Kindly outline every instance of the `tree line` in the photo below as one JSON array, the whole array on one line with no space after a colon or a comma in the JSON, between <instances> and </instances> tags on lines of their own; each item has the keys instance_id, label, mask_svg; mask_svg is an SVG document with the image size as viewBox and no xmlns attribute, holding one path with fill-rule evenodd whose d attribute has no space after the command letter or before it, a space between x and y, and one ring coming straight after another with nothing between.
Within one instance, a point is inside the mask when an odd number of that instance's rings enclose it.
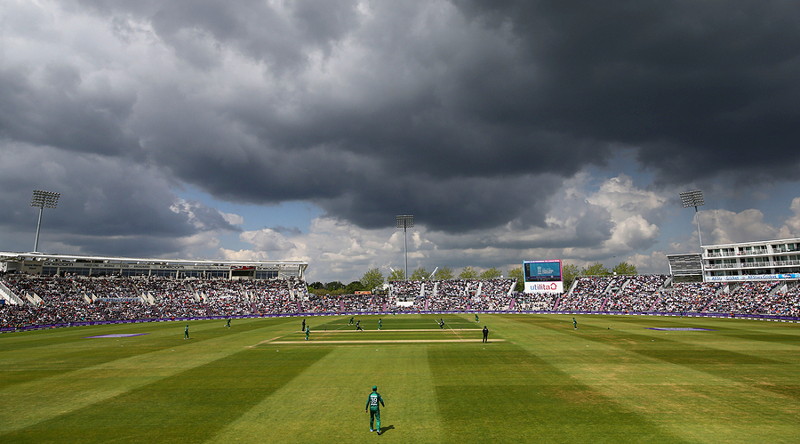
<instances>
[{"instance_id":1,"label":"tree line","mask_svg":"<svg viewBox=\"0 0 800 444\"><path fill-rule=\"evenodd\" d=\"M316 282L308 284L309 291L318 294L352 294L358 291L372 291L382 288L384 284L390 281L405 280L405 272L401 269L394 269L386 276L377 268L372 268L364 273L361 279L345 284L339 281L334 281L326 283ZM433 273L421 267L414 270L410 276L410 280L440 280L463 279L494 279L504 277L517 280L515 291L521 292L524 288L522 267L510 268L504 276L500 269L493 267L480 272L471 266L463 268L457 276L450 267L439 267ZM610 269L598 262L582 268L574 264L563 262L562 267L562 278L565 289L569 289L577 277L586 276L634 275L638 274L635 266L626 262L622 262Z\"/></svg>"}]
</instances>

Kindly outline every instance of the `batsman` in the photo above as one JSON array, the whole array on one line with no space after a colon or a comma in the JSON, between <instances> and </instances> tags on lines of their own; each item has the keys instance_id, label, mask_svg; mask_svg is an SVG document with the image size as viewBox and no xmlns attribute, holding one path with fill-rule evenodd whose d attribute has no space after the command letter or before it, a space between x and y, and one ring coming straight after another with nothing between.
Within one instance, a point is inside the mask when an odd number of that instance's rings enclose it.
<instances>
[{"instance_id":1,"label":"batsman","mask_svg":"<svg viewBox=\"0 0 800 444\"><path fill-rule=\"evenodd\" d=\"M372 391L369 395L366 403L365 412L368 410L370 414L370 432L376 431L380 436L381 432L380 406L385 406L384 402L381 396L377 391L377 386L373 386ZM374 423L375 427L372 427Z\"/></svg>"}]
</instances>

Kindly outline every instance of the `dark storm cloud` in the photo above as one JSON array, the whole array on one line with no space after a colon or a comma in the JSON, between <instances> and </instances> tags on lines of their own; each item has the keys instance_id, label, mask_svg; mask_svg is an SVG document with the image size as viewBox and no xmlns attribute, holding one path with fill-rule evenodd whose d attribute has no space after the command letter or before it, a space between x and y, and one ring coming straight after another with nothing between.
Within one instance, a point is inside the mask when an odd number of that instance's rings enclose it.
<instances>
[{"instance_id":1,"label":"dark storm cloud","mask_svg":"<svg viewBox=\"0 0 800 444\"><path fill-rule=\"evenodd\" d=\"M639 160L659 173L663 181L679 181L723 173L780 175L793 180L800 152L793 148L798 137L800 87L796 81L800 72L800 30L797 19L800 15L800 3L788 1L746 1L712 2L678 1L659 2L635 1L599 2L586 1L482 2L458 1L471 18L497 29L510 26L526 47L527 57L536 61L542 77L536 83L543 96L531 110L545 119L549 128L596 140L618 142L640 147Z\"/></svg>"},{"instance_id":2,"label":"dark storm cloud","mask_svg":"<svg viewBox=\"0 0 800 444\"><path fill-rule=\"evenodd\" d=\"M103 53L70 48L81 55L80 63L65 58L38 65L0 67L0 134L5 140L106 156L182 183L192 184L221 199L257 204L307 199L323 207L329 215L367 227L391 226L394 213L414 213L430 230L457 233L505 225L547 227L545 217L563 180L590 165L603 165L619 147L636 150L639 160L665 183L759 173L795 179L800 150L796 150L800 67L800 3L772 1L573 2L555 1L358 2L166 1L84 1L75 2L66 13L86 14L102 24L120 49ZM136 206L99 206L93 214L120 212L103 218L97 233L165 232L184 237L206 227L226 228L209 210L203 226L170 211L169 180L155 181ZM609 237L608 215L587 212L578 224L572 245L596 244ZM126 191L100 188L102 176L93 184L71 184L85 196L102 195L102 202L122 201ZM125 77L125 81L101 81L109 71ZM156 209L155 219L145 220L136 212ZM143 204L161 192L154 205Z\"/></svg>"},{"instance_id":3,"label":"dark storm cloud","mask_svg":"<svg viewBox=\"0 0 800 444\"><path fill-rule=\"evenodd\" d=\"M81 72L74 66L61 63L51 63L37 67L0 67L0 138L21 142L58 147L65 150L112 155L135 154L137 144L135 137L126 133L124 122L131 110L134 100L133 94L118 93L102 84L91 85L81 78Z\"/></svg>"},{"instance_id":4,"label":"dark storm cloud","mask_svg":"<svg viewBox=\"0 0 800 444\"><path fill-rule=\"evenodd\" d=\"M106 254L113 255L138 253L157 256L177 251L179 239L207 229L237 230L221 218L218 212L209 210L201 205L193 205L190 211L172 205L175 198L169 191L169 185L155 172L139 165L120 163L107 157L78 155L52 148L42 148L27 146L10 146L6 144L3 149L3 161L0 165L0 207L7 209L0 216L0 225L3 229L3 249L29 251L30 245L27 229L32 240L37 221L38 209L30 206L31 190L40 189L62 193L56 209L44 209L42 243L45 252L56 248L65 253ZM56 238L58 247L53 247Z\"/></svg>"},{"instance_id":5,"label":"dark storm cloud","mask_svg":"<svg viewBox=\"0 0 800 444\"><path fill-rule=\"evenodd\" d=\"M206 36L213 39L221 46L232 47L248 56L266 63L272 70L283 72L304 64L309 49L320 49L326 52L355 25L357 1L351 0L332 0L301 2L287 2L281 9L261 0L242 0L222 2L214 0L130 1L125 0L111 1L79 0L76 2L104 16L119 17L129 14L148 21L161 39L175 48L177 55L202 66L213 61L196 57L197 53L193 50L194 40Z\"/></svg>"},{"instance_id":6,"label":"dark storm cloud","mask_svg":"<svg viewBox=\"0 0 800 444\"><path fill-rule=\"evenodd\" d=\"M77 235L69 233L54 235L46 232L49 239L57 238L60 244L67 245L70 249L69 254L88 255L105 255L112 256L124 253L125 257L143 258L162 257L170 258L185 257L184 246L177 237L153 236L145 234L138 234L134 236L116 236L110 237L87 235Z\"/></svg>"},{"instance_id":7,"label":"dark storm cloud","mask_svg":"<svg viewBox=\"0 0 800 444\"><path fill-rule=\"evenodd\" d=\"M797 164L799 153L788 148L797 137L796 116L798 31L792 19L799 11L790 3L615 2L611 4L550 2L489 3L486 8L463 2L461 11L448 9L442 22L426 21L422 7L375 5L375 18L349 31L339 26L313 37L298 17L273 26L272 14L262 10L266 25L259 29L246 25L229 30L241 12L172 14L168 23L189 23L261 60L266 60L272 74L283 75L277 64L301 71L306 68L303 51L319 49L330 56L330 48L353 38L362 45L364 68L352 68L350 77L329 84L334 90L309 92L299 82L292 97L248 92L225 104L225 115L195 122L215 135L184 141L168 129L161 135L166 142L175 141L184 148L166 145L156 156L185 180L200 184L215 194L249 201L314 200L334 215L374 228L399 208L424 214L430 228L453 231L494 226L520 217L523 208L535 207L557 184L541 185L535 176L546 173L567 178L587 164L602 164L615 145L635 147L643 164L655 170L665 182L756 169L774 174ZM220 134L207 123L222 120L221 129L237 123L242 134ZM529 177L533 194L507 186L522 177ZM287 50L280 34L291 28L294 41ZM290 104L296 112L288 119L277 110ZM542 224L543 211L531 216L530 223ZM157 21L162 36L171 27ZM492 184L475 187L476 178Z\"/></svg>"}]
</instances>

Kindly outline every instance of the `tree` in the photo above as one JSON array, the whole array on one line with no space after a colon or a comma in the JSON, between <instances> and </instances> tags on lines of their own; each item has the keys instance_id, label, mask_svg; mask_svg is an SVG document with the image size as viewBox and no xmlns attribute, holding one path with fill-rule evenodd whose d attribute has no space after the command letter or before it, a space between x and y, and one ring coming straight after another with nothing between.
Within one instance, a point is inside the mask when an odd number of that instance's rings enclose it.
<instances>
[{"instance_id":1,"label":"tree","mask_svg":"<svg viewBox=\"0 0 800 444\"><path fill-rule=\"evenodd\" d=\"M384 276L378 268L374 268L369 270L361 277L360 282L365 290L371 291L383 285L384 281Z\"/></svg>"},{"instance_id":2,"label":"tree","mask_svg":"<svg viewBox=\"0 0 800 444\"><path fill-rule=\"evenodd\" d=\"M597 262L597 263L592 264L583 270L582 275L587 276L607 276L612 274L602 263Z\"/></svg>"},{"instance_id":3,"label":"tree","mask_svg":"<svg viewBox=\"0 0 800 444\"><path fill-rule=\"evenodd\" d=\"M421 267L419 267L412 272L411 279L414 280L426 280L430 274L425 268Z\"/></svg>"},{"instance_id":4,"label":"tree","mask_svg":"<svg viewBox=\"0 0 800 444\"><path fill-rule=\"evenodd\" d=\"M480 274L480 278L483 279L494 279L498 278L502 276L502 274L500 270L494 267L493 267L486 270Z\"/></svg>"},{"instance_id":5,"label":"tree","mask_svg":"<svg viewBox=\"0 0 800 444\"><path fill-rule=\"evenodd\" d=\"M357 291L362 291L366 289L360 281L354 281L350 283L345 287L346 294L353 294Z\"/></svg>"},{"instance_id":6,"label":"tree","mask_svg":"<svg viewBox=\"0 0 800 444\"><path fill-rule=\"evenodd\" d=\"M522 267L516 267L508 270L508 277L512 279L516 279L516 282L514 291L519 292L524 291L524 277Z\"/></svg>"},{"instance_id":7,"label":"tree","mask_svg":"<svg viewBox=\"0 0 800 444\"><path fill-rule=\"evenodd\" d=\"M439 280L449 280L453 279L454 275L452 269L449 267L444 266L446 267L442 267L438 268L434 275L434 279Z\"/></svg>"},{"instance_id":8,"label":"tree","mask_svg":"<svg viewBox=\"0 0 800 444\"><path fill-rule=\"evenodd\" d=\"M479 276L478 275L477 271L472 268L471 266L466 266L468 267L464 267L459 275L460 280L461 279L475 279Z\"/></svg>"},{"instance_id":9,"label":"tree","mask_svg":"<svg viewBox=\"0 0 800 444\"><path fill-rule=\"evenodd\" d=\"M310 284L308 284L308 288L313 289L322 289L325 287L324 284L318 281Z\"/></svg>"},{"instance_id":10,"label":"tree","mask_svg":"<svg viewBox=\"0 0 800 444\"><path fill-rule=\"evenodd\" d=\"M626 262L621 262L612 269L612 272L617 275L638 275L637 270L635 266Z\"/></svg>"},{"instance_id":11,"label":"tree","mask_svg":"<svg viewBox=\"0 0 800 444\"><path fill-rule=\"evenodd\" d=\"M562 269L562 278L564 287L564 291L567 292L571 287L576 278L580 275L580 272L578 266L574 264L563 264Z\"/></svg>"},{"instance_id":12,"label":"tree","mask_svg":"<svg viewBox=\"0 0 800 444\"><path fill-rule=\"evenodd\" d=\"M400 269L392 269L391 272L387 278L388 281L398 281L403 280L405 279L405 275L404 270Z\"/></svg>"},{"instance_id":13,"label":"tree","mask_svg":"<svg viewBox=\"0 0 800 444\"><path fill-rule=\"evenodd\" d=\"M338 281L333 281L325 284L325 289L331 291L333 291L340 290L344 288L344 284L342 282Z\"/></svg>"}]
</instances>

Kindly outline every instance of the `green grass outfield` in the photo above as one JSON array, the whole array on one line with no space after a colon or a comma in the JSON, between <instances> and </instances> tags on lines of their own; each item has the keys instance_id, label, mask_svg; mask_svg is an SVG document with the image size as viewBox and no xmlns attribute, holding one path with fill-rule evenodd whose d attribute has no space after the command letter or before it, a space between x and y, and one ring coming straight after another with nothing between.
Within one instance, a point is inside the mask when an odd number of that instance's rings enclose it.
<instances>
[{"instance_id":1,"label":"green grass outfield","mask_svg":"<svg viewBox=\"0 0 800 444\"><path fill-rule=\"evenodd\" d=\"M300 331L301 318L234 319L229 330L223 320L189 322L191 340L183 340L184 322L173 322L66 328L0 335L0 443L89 442L173 442L220 443L239 442L356 443L372 441L426 443L518 442L757 443L800 442L800 325L760 321L677 317L577 316L579 329L574 331L570 315L481 315L478 325L472 315L383 315L383 331L376 331L378 316L357 316L366 331L357 333L346 323L351 316L307 317L312 333L308 342ZM364 405L374 383L387 403L382 412L383 436L369 433ZM711 331L657 331L650 328L705 328ZM480 343L482 325L490 327L490 344ZM91 338L87 336L140 333L134 337ZM441 316L447 324L442 331L435 322Z\"/></svg>"}]
</instances>

